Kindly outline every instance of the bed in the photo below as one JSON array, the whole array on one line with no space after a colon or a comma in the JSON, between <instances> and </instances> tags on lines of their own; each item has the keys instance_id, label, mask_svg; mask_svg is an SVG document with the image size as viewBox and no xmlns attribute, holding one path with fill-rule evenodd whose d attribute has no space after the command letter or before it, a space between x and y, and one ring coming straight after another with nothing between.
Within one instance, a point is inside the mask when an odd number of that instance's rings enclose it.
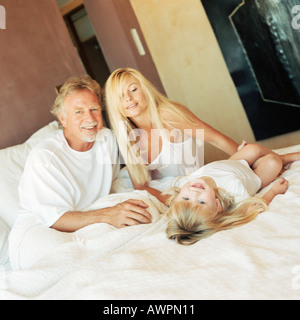
<instances>
[{"instance_id":1,"label":"bed","mask_svg":"<svg viewBox=\"0 0 300 320\"><path fill-rule=\"evenodd\" d=\"M270 205L269 209L252 222L242 227L218 233L191 246L181 246L166 238L165 233L167 218L164 214L166 208L144 191L133 191L126 170L122 170L113 187L114 193L97 201L92 208L109 206L129 198L141 199L147 202L154 219L152 224L116 229L106 224L94 224L73 233L63 233L50 229L37 229L31 233L39 240L31 249L35 259L31 267L25 270L12 270L8 255L7 237L16 218L18 201L17 186L28 154L33 146L58 127L56 122L52 122L37 132L23 144L5 149L0 151L0 204L0 299L81 299L114 300L154 300L249 299L300 299L300 161L294 162L283 175L291 183L286 194L277 196ZM171 182L171 178L154 182L154 187L164 190ZM51 244L47 249L38 247L48 235L51 231ZM277 150L278 153L300 151L300 145Z\"/></svg>"}]
</instances>

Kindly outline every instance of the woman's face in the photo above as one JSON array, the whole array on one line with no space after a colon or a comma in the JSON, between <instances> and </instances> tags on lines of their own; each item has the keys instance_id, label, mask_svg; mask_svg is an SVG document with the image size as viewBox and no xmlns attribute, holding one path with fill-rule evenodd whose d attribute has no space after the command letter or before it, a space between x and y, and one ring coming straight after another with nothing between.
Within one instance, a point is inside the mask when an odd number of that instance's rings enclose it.
<instances>
[{"instance_id":1,"label":"woman's face","mask_svg":"<svg viewBox=\"0 0 300 320\"><path fill-rule=\"evenodd\" d=\"M193 180L185 184L181 189L175 200L176 201L185 201L190 202L198 206L202 206L212 212L216 213L221 211L221 207L220 202L216 197L215 189L217 188L215 181L209 177L202 177Z\"/></svg>"},{"instance_id":2,"label":"woman's face","mask_svg":"<svg viewBox=\"0 0 300 320\"><path fill-rule=\"evenodd\" d=\"M121 98L123 115L127 117L128 118L132 118L140 116L146 112L147 108L147 101L146 96L142 90L140 84L138 80L132 76L129 76L126 81L124 87Z\"/></svg>"}]
</instances>

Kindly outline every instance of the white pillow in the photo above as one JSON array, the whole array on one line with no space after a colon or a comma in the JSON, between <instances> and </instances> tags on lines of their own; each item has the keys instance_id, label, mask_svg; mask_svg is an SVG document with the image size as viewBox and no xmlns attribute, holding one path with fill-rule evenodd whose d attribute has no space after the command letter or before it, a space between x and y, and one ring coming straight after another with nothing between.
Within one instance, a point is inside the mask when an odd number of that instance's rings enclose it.
<instances>
[{"instance_id":1,"label":"white pillow","mask_svg":"<svg viewBox=\"0 0 300 320\"><path fill-rule=\"evenodd\" d=\"M49 134L59 128L58 121L53 121L33 134L25 143L0 150L0 217L10 228L13 225L17 215L18 209L18 187L27 157L32 148Z\"/></svg>"}]
</instances>

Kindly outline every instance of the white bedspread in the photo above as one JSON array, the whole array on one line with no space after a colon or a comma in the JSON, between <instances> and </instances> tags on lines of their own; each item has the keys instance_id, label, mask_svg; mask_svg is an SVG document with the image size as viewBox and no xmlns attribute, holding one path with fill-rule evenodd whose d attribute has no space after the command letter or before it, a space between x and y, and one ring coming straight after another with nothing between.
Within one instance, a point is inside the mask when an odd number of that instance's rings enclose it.
<instances>
[{"instance_id":1,"label":"white bedspread","mask_svg":"<svg viewBox=\"0 0 300 320\"><path fill-rule=\"evenodd\" d=\"M2 272L0 279L0 299L174 299L300 299L300 161L294 163L283 175L291 184L286 194L277 196L271 204L268 211L263 213L254 221L242 227L218 233L211 237L200 241L196 244L188 247L178 245L167 239L164 231L168 219L164 216L159 217L159 212L162 208L154 204L150 205L157 219L153 224L117 229L105 224L95 224L68 235L59 245L53 247L47 252L28 270L20 271ZM279 151L300 151L300 145ZM138 195L147 198L147 193ZM122 182L126 185L124 176Z\"/></svg>"}]
</instances>

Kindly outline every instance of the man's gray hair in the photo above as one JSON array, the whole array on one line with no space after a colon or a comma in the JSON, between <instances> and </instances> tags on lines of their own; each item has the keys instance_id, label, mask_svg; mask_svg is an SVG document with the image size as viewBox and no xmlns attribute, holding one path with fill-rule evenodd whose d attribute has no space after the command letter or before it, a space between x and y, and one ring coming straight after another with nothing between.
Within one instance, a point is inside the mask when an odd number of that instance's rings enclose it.
<instances>
[{"instance_id":1,"label":"man's gray hair","mask_svg":"<svg viewBox=\"0 0 300 320\"><path fill-rule=\"evenodd\" d=\"M64 112L64 101L67 95L71 93L74 93L78 91L83 89L87 89L98 96L100 105L101 103L101 88L99 84L89 76L87 75L83 75L85 76L76 77L72 77L68 79L60 89L51 110L51 113L55 115L58 119L59 121L59 114L65 113Z\"/></svg>"}]
</instances>

